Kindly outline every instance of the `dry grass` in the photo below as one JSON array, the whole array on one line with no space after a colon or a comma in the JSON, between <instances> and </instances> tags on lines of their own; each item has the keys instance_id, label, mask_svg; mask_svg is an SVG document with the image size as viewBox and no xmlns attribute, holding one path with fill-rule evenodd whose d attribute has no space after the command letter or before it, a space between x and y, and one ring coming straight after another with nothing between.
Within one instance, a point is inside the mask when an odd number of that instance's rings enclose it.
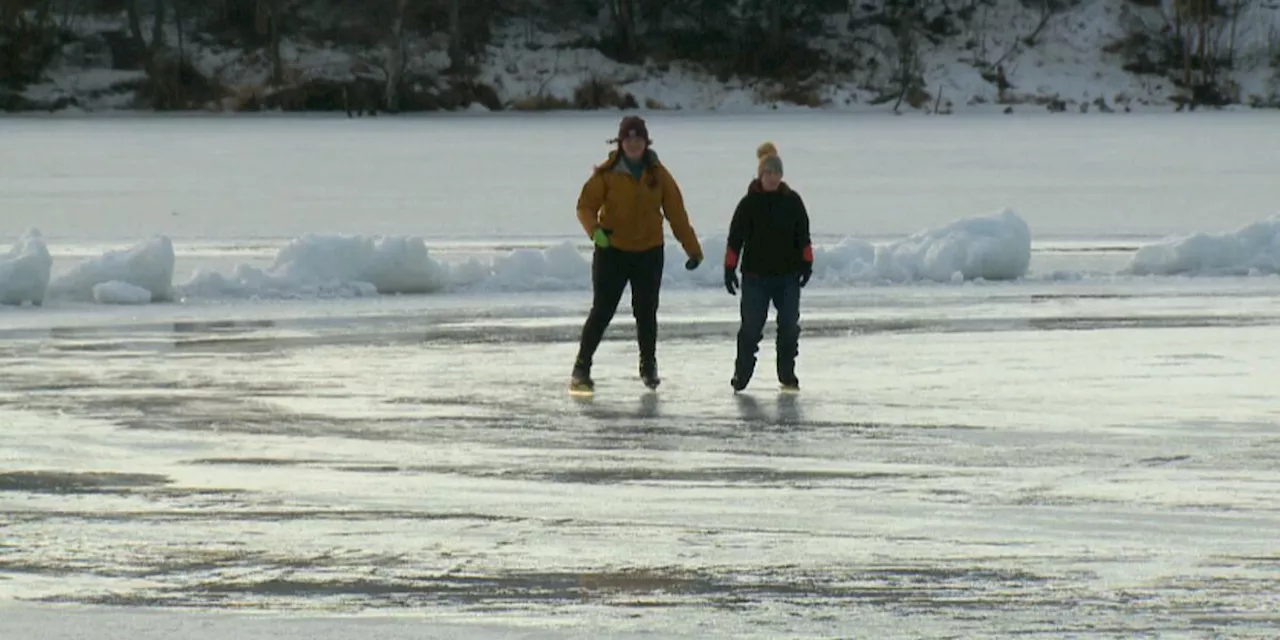
<instances>
[{"instance_id":1,"label":"dry grass","mask_svg":"<svg viewBox=\"0 0 1280 640\"><path fill-rule=\"evenodd\" d=\"M537 94L512 101L509 106L512 110L521 111L542 111L565 110L571 109L572 105L568 100L555 96L544 94Z\"/></svg>"},{"instance_id":2,"label":"dry grass","mask_svg":"<svg viewBox=\"0 0 1280 640\"><path fill-rule=\"evenodd\" d=\"M783 102L813 108L819 108L827 105L827 101L823 99L818 88L809 84L790 82L780 85L771 85L756 91L764 100L770 102Z\"/></svg>"},{"instance_id":3,"label":"dry grass","mask_svg":"<svg viewBox=\"0 0 1280 640\"><path fill-rule=\"evenodd\" d=\"M638 104L633 94L620 92L613 82L599 76L592 76L579 85L575 90L573 102L576 108L586 110L613 108L636 108Z\"/></svg>"}]
</instances>

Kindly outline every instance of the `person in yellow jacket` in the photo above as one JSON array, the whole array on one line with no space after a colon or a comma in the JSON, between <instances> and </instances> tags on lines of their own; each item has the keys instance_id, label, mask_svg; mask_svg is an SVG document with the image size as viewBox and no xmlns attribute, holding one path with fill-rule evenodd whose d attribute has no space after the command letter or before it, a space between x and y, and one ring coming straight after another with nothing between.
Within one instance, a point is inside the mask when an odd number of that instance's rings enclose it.
<instances>
[{"instance_id":1,"label":"person in yellow jacket","mask_svg":"<svg viewBox=\"0 0 1280 640\"><path fill-rule=\"evenodd\" d=\"M636 322L640 377L648 388L655 389L660 382L656 364L657 314L664 263L664 217L687 255L686 269L693 270L703 261L703 252L688 218L680 188L654 152L645 121L635 115L622 118L617 138L609 141L617 146L603 163L596 167L582 188L577 204L577 216L586 234L593 241L592 276L593 294L592 307L583 326L578 353L572 371L570 386L572 391L587 392L595 390L591 372L594 354L615 313L624 289L630 285L631 303Z\"/></svg>"}]
</instances>

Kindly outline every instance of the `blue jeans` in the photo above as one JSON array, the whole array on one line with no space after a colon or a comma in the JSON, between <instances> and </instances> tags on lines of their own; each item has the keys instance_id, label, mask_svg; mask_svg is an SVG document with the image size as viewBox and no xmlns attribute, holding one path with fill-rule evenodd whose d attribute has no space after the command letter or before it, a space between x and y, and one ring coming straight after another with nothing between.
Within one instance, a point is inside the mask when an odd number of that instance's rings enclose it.
<instances>
[{"instance_id":1,"label":"blue jeans","mask_svg":"<svg viewBox=\"0 0 1280 640\"><path fill-rule=\"evenodd\" d=\"M742 279L740 308L741 322L737 338L737 359L735 365L735 377L744 382L750 380L755 368L758 345L762 338L770 305L776 309L777 335L777 373L780 381L785 383L795 381L795 366L798 353L800 291L799 274L768 276L744 274Z\"/></svg>"}]
</instances>

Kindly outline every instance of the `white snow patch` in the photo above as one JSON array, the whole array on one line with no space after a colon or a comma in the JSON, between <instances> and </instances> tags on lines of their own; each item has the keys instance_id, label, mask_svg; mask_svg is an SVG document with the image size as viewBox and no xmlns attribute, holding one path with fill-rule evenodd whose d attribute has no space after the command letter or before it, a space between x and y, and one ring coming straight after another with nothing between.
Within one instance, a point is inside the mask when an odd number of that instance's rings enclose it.
<instances>
[{"instance_id":1,"label":"white snow patch","mask_svg":"<svg viewBox=\"0 0 1280 640\"><path fill-rule=\"evenodd\" d=\"M722 82L713 76L688 64L674 62L659 68L654 64L636 65L619 63L592 49L562 48L554 44L540 44L541 48L531 48L519 38L509 38L506 43L488 46L488 54L481 66L480 77L494 88L503 104L510 105L531 98L555 98L572 103L578 87L593 79L615 87L621 94L632 94L640 108L681 109L762 109L753 90L733 82ZM543 34L545 40L554 41L555 37Z\"/></svg>"},{"instance_id":2,"label":"white snow patch","mask_svg":"<svg viewBox=\"0 0 1280 640\"><path fill-rule=\"evenodd\" d=\"M107 252L101 256L84 261L54 280L49 287L50 296L85 301L96 300L94 289L96 285L113 282L124 283L147 290L153 301L167 301L173 298L172 282L175 260L174 250L171 240L165 236L156 236L128 249Z\"/></svg>"},{"instance_id":3,"label":"white snow patch","mask_svg":"<svg viewBox=\"0 0 1280 640\"><path fill-rule=\"evenodd\" d=\"M1141 247L1134 256L1126 271L1136 275L1251 275L1280 273L1280 213L1233 231L1215 234L1203 233L1173 237Z\"/></svg>"},{"instance_id":4,"label":"white snow patch","mask_svg":"<svg viewBox=\"0 0 1280 640\"><path fill-rule=\"evenodd\" d=\"M118 281L111 281L94 285L92 289L93 299L100 304L135 305L142 305L150 303L152 299L152 295L150 291L141 287Z\"/></svg>"},{"instance_id":5,"label":"white snow patch","mask_svg":"<svg viewBox=\"0 0 1280 640\"><path fill-rule=\"evenodd\" d=\"M0 255L0 304L9 304L18 305L29 301L36 305L43 303L51 276L52 258L42 237L38 230L32 229L25 233L9 251Z\"/></svg>"},{"instance_id":6,"label":"white snow patch","mask_svg":"<svg viewBox=\"0 0 1280 640\"><path fill-rule=\"evenodd\" d=\"M43 82L27 86L20 94L27 99L42 105L52 105L61 99L74 100L77 108L92 111L132 108L137 93L129 87L147 79L145 72L139 71L73 67L67 66L46 71Z\"/></svg>"}]
</instances>

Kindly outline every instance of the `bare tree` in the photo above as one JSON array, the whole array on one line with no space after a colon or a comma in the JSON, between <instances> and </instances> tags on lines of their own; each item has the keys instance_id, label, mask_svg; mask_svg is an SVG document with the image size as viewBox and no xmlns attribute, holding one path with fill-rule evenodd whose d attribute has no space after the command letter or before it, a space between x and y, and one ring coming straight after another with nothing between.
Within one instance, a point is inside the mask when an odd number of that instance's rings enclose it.
<instances>
[{"instance_id":1,"label":"bare tree","mask_svg":"<svg viewBox=\"0 0 1280 640\"><path fill-rule=\"evenodd\" d=\"M631 60L638 52L638 41L636 31L636 14L634 0L607 0L614 28L614 36L618 49L617 53L619 58L625 60Z\"/></svg>"},{"instance_id":2,"label":"bare tree","mask_svg":"<svg viewBox=\"0 0 1280 640\"><path fill-rule=\"evenodd\" d=\"M460 70L464 65L463 37L461 23L460 0L449 0L449 38L448 53L450 60L450 68L455 71Z\"/></svg>"},{"instance_id":3,"label":"bare tree","mask_svg":"<svg viewBox=\"0 0 1280 640\"><path fill-rule=\"evenodd\" d=\"M278 87L284 84L285 74L281 51L281 23L285 13L284 0L257 0L255 7L255 29L258 35L267 39L267 52L271 65L271 85Z\"/></svg>"}]
</instances>

